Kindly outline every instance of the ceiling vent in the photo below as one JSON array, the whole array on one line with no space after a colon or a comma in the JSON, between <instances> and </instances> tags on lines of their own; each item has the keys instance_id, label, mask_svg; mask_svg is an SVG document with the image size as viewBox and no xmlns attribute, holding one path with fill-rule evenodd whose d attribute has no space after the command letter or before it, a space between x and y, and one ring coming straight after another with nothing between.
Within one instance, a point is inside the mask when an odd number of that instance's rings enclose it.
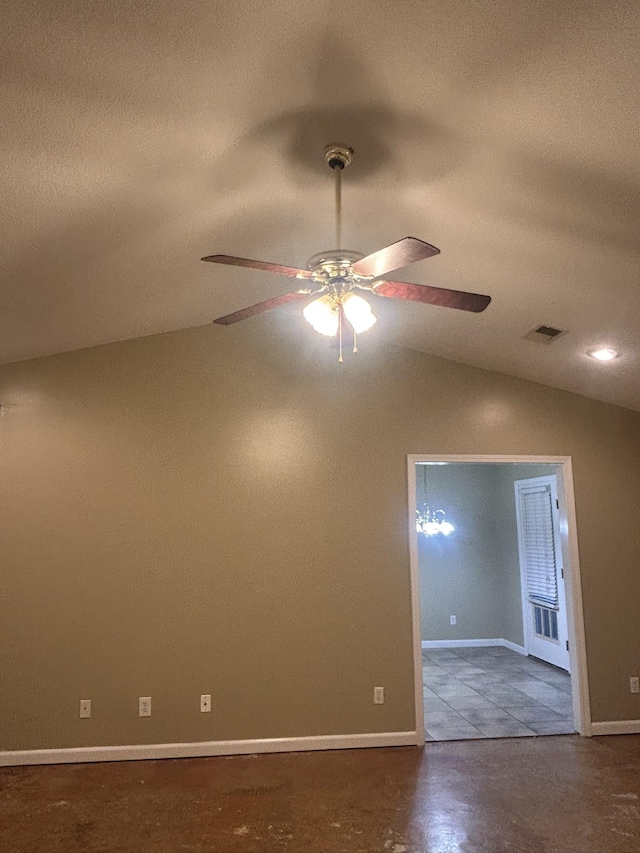
<instances>
[{"instance_id":1,"label":"ceiling vent","mask_svg":"<svg viewBox=\"0 0 640 853\"><path fill-rule=\"evenodd\" d=\"M548 345L557 340L564 335L567 334L567 331L545 325L541 325L536 327L523 336L524 339Z\"/></svg>"}]
</instances>

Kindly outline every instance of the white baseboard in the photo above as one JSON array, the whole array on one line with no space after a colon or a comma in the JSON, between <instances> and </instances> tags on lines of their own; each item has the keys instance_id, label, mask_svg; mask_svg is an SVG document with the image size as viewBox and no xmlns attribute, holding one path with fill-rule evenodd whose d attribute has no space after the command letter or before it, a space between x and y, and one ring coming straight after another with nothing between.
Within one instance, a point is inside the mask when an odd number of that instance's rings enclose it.
<instances>
[{"instance_id":1,"label":"white baseboard","mask_svg":"<svg viewBox=\"0 0 640 853\"><path fill-rule=\"evenodd\" d=\"M419 735L414 731L344 735L333 735L304 737L159 744L143 745L125 745L52 749L0 751L0 766L136 760L217 756L263 753L402 746L417 745Z\"/></svg>"},{"instance_id":2,"label":"white baseboard","mask_svg":"<svg viewBox=\"0 0 640 853\"><path fill-rule=\"evenodd\" d=\"M591 733L593 736L604 735L634 734L640 733L640 719L638 720L608 721L591 723Z\"/></svg>"},{"instance_id":3,"label":"white baseboard","mask_svg":"<svg viewBox=\"0 0 640 853\"><path fill-rule=\"evenodd\" d=\"M525 647L514 643L503 638L501 642L501 645L515 652L525 656L528 654Z\"/></svg>"},{"instance_id":4,"label":"white baseboard","mask_svg":"<svg viewBox=\"0 0 640 853\"><path fill-rule=\"evenodd\" d=\"M504 647L523 655L527 654L525 647L514 643L503 638L491 638L493 639L443 640L421 640L422 649L437 649L494 646Z\"/></svg>"}]
</instances>

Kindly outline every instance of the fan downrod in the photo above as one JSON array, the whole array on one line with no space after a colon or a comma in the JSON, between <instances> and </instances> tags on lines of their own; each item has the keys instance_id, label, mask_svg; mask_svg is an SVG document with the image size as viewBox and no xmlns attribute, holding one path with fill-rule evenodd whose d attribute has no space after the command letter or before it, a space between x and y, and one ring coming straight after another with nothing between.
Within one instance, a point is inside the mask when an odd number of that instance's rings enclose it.
<instances>
[{"instance_id":1,"label":"fan downrod","mask_svg":"<svg viewBox=\"0 0 640 853\"><path fill-rule=\"evenodd\" d=\"M348 146L336 144L330 144L325 149L325 161L334 172L335 176L335 248L340 250L341 246L342 216L341 187L342 171L352 162L354 154L353 149Z\"/></svg>"}]
</instances>

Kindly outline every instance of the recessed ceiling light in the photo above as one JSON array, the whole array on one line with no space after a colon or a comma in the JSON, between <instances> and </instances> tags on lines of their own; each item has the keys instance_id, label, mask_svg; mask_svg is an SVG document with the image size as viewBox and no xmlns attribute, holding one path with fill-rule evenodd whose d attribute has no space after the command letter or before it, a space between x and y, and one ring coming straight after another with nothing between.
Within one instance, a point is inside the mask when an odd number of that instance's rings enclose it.
<instances>
[{"instance_id":1,"label":"recessed ceiling light","mask_svg":"<svg viewBox=\"0 0 640 853\"><path fill-rule=\"evenodd\" d=\"M618 357L619 353L612 349L606 347L588 351L588 355L593 358L603 362L610 361Z\"/></svg>"}]
</instances>

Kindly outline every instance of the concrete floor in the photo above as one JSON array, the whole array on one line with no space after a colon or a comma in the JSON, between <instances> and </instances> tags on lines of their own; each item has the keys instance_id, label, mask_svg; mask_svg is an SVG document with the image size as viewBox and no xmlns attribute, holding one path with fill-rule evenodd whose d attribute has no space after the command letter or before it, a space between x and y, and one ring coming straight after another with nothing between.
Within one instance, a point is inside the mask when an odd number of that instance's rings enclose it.
<instances>
[{"instance_id":1,"label":"concrete floor","mask_svg":"<svg viewBox=\"0 0 640 853\"><path fill-rule=\"evenodd\" d=\"M177 853L184 851L219 853L356 853L507 853L637 853L640 849L640 735L583 739L573 736L427 743L424 751L416 748L379 749L146 762L0 768L0 851L7 853Z\"/></svg>"}]
</instances>

